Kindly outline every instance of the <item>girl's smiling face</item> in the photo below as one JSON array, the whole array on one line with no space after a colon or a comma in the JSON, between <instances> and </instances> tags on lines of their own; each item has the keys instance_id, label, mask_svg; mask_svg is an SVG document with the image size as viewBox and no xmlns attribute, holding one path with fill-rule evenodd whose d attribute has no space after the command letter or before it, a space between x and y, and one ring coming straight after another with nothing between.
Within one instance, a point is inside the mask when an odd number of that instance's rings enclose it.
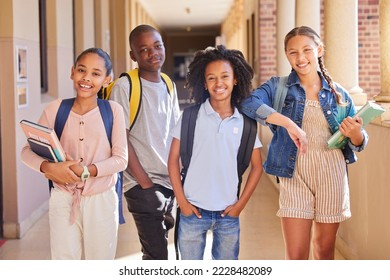
<instances>
[{"instance_id":1,"label":"girl's smiling face","mask_svg":"<svg viewBox=\"0 0 390 280\"><path fill-rule=\"evenodd\" d=\"M211 62L206 66L205 71L205 87L208 91L210 95L210 99L213 99L217 101L227 100L230 102L231 97L234 85L237 83L234 77L234 71L231 65L228 61L221 60Z\"/></svg>"},{"instance_id":2,"label":"girl's smiling face","mask_svg":"<svg viewBox=\"0 0 390 280\"><path fill-rule=\"evenodd\" d=\"M110 81L111 77L106 75L107 70L105 66L105 60L96 53L87 53L79 59L74 67L72 67L71 74L71 78L73 81L75 89L78 95L80 94L86 97L94 95L100 90L102 86L106 86Z\"/></svg>"},{"instance_id":3,"label":"girl's smiling face","mask_svg":"<svg viewBox=\"0 0 390 280\"><path fill-rule=\"evenodd\" d=\"M298 35L291 38L287 43L285 52L288 60L291 66L298 74L303 75L307 74L313 71L317 72L318 64L318 58L323 55L323 50L322 46L319 46L309 37L301 35Z\"/></svg>"}]
</instances>

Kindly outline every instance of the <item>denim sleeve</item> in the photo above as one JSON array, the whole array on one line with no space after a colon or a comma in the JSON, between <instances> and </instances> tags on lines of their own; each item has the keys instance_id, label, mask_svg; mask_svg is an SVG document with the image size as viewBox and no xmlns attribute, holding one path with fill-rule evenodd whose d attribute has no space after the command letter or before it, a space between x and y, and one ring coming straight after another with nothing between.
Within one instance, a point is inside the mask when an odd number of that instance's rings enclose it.
<instances>
[{"instance_id":1,"label":"denim sleeve","mask_svg":"<svg viewBox=\"0 0 390 280\"><path fill-rule=\"evenodd\" d=\"M369 138L367 133L363 128L362 130L363 136L364 140L363 138L363 143L359 146L357 146L353 145L351 141L349 139L348 143L348 146L354 151L359 152L363 151L366 146L368 142L368 138Z\"/></svg>"},{"instance_id":2,"label":"denim sleeve","mask_svg":"<svg viewBox=\"0 0 390 280\"><path fill-rule=\"evenodd\" d=\"M355 115L357 111L355 106L353 100L346 90L344 89L339 85L338 86L337 84L339 92L341 89L344 94L347 104L347 112L345 117L344 115L344 118L348 116L352 117ZM350 140L348 141L348 145L351 149L353 151L359 152L364 150L368 142L369 137L368 136L367 132L363 129L362 128L363 138L363 143L359 146L354 146Z\"/></svg>"},{"instance_id":3,"label":"denim sleeve","mask_svg":"<svg viewBox=\"0 0 390 280\"><path fill-rule=\"evenodd\" d=\"M241 105L241 109L242 113L246 115L250 118L254 119L263 125L266 125L266 120L268 116L276 111L272 107L273 97L275 89L275 79L273 78L268 81L252 92L252 95L245 99Z\"/></svg>"}]
</instances>

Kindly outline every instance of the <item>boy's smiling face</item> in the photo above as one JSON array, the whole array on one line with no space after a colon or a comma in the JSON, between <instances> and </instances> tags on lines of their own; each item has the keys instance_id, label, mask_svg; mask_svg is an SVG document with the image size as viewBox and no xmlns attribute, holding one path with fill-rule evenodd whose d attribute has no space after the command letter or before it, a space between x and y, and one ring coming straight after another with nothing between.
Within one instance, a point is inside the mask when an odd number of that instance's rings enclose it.
<instances>
[{"instance_id":1,"label":"boy's smiling face","mask_svg":"<svg viewBox=\"0 0 390 280\"><path fill-rule=\"evenodd\" d=\"M154 31L150 31L139 34L131 43L131 47L130 56L132 60L138 63L138 68L144 71L153 72L160 71L163 64L165 60L165 48L161 36L158 32Z\"/></svg>"}]
</instances>

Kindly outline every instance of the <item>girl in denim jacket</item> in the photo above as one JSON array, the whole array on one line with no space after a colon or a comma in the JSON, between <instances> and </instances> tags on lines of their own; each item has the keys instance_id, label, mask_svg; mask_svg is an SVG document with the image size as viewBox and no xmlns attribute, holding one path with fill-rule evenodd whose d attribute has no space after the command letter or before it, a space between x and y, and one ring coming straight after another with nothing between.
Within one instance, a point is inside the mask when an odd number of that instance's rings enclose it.
<instances>
[{"instance_id":1,"label":"girl in denim jacket","mask_svg":"<svg viewBox=\"0 0 390 280\"><path fill-rule=\"evenodd\" d=\"M336 235L340 222L350 218L349 191L346 163L352 163L357 160L354 151L361 151L367 143L368 137L362 126L362 119L353 117L356 112L353 102L346 90L332 80L323 63L324 46L316 32L309 27L301 26L293 29L285 37L285 52L292 69L287 82L288 92L280 114L272 109L279 77L273 77L253 92L252 96L245 100L242 106L242 112L264 124L269 124L273 133L268 155L264 167L266 172L279 177L280 185L279 210L277 214L281 220L285 244L286 259L308 259L310 254L310 244L312 244L313 259L334 259ZM344 149L328 149L327 140L338 128L349 140Z\"/></svg>"}]
</instances>

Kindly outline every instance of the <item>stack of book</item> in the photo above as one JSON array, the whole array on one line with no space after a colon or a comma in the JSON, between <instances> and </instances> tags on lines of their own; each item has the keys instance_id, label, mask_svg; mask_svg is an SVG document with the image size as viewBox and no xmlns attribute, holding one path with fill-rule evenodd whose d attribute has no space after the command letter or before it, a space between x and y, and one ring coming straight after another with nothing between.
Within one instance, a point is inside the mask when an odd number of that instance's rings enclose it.
<instances>
[{"instance_id":1,"label":"stack of book","mask_svg":"<svg viewBox=\"0 0 390 280\"><path fill-rule=\"evenodd\" d=\"M384 112L385 112L385 109L379 105L373 102L368 101L363 107L361 107L355 115L354 118L358 117L362 118L363 123L363 127L365 126L373 120ZM329 149L330 148L342 148L347 143L348 139L349 138L345 137L338 129L327 141Z\"/></svg>"},{"instance_id":2,"label":"stack of book","mask_svg":"<svg viewBox=\"0 0 390 280\"><path fill-rule=\"evenodd\" d=\"M63 162L66 158L65 153L55 132L52 128L47 127L27 120L21 120L20 125L26 135L27 139L32 151L38 155L52 162Z\"/></svg>"}]
</instances>

